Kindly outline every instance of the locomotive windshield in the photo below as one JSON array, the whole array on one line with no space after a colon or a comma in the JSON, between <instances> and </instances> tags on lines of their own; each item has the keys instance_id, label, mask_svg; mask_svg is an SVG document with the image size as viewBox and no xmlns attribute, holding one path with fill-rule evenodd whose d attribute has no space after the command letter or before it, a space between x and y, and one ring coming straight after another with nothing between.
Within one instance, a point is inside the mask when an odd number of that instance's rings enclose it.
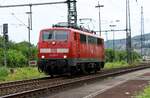
<instances>
[{"instance_id":1,"label":"locomotive windshield","mask_svg":"<svg viewBox=\"0 0 150 98\"><path fill-rule=\"evenodd\" d=\"M66 41L67 39L68 33L66 31L58 30L51 30L47 31L43 31L42 34L42 39L45 41L53 40L57 40Z\"/></svg>"}]
</instances>

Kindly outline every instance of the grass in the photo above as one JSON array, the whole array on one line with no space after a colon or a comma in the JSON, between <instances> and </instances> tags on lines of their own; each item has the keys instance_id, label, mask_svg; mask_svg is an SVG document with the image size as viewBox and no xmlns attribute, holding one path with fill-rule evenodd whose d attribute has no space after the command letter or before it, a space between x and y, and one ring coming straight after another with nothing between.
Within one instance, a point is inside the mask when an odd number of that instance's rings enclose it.
<instances>
[{"instance_id":1,"label":"grass","mask_svg":"<svg viewBox=\"0 0 150 98\"><path fill-rule=\"evenodd\" d=\"M105 69L118 68L130 66L127 62L123 61L119 62L120 61L116 62L113 62L109 63L111 62L106 63L104 69Z\"/></svg>"},{"instance_id":2,"label":"grass","mask_svg":"<svg viewBox=\"0 0 150 98\"><path fill-rule=\"evenodd\" d=\"M0 70L0 81L4 81L5 79L5 77L7 77L9 73L8 69L5 67L1 67Z\"/></svg>"},{"instance_id":3,"label":"grass","mask_svg":"<svg viewBox=\"0 0 150 98\"><path fill-rule=\"evenodd\" d=\"M135 97L137 98L150 98L150 86L146 87L142 93L139 95Z\"/></svg>"},{"instance_id":4,"label":"grass","mask_svg":"<svg viewBox=\"0 0 150 98\"><path fill-rule=\"evenodd\" d=\"M0 82L4 82L11 81L19 80L28 79L37 78L45 76L43 73L38 72L38 69L35 67L31 67L17 68L13 69L13 70L9 68L2 68L4 67L0 68Z\"/></svg>"}]
</instances>

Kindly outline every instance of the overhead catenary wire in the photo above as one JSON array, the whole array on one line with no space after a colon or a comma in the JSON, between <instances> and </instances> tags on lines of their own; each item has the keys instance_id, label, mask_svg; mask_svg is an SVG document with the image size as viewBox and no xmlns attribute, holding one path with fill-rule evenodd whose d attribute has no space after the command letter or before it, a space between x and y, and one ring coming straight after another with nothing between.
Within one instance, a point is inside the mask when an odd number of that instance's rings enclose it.
<instances>
[{"instance_id":1,"label":"overhead catenary wire","mask_svg":"<svg viewBox=\"0 0 150 98\"><path fill-rule=\"evenodd\" d=\"M16 21L17 20L22 24L27 27L28 27L25 23L16 16L15 13L11 13L12 17L13 15L15 19L16 17Z\"/></svg>"},{"instance_id":2,"label":"overhead catenary wire","mask_svg":"<svg viewBox=\"0 0 150 98\"><path fill-rule=\"evenodd\" d=\"M34 3L26 4L12 5L6 5L0 6L0 8L4 8L15 7L19 7L32 6L38 6L43 5L56 4L60 4L67 3L67 1L62 1L60 2L56 2L42 3Z\"/></svg>"}]
</instances>

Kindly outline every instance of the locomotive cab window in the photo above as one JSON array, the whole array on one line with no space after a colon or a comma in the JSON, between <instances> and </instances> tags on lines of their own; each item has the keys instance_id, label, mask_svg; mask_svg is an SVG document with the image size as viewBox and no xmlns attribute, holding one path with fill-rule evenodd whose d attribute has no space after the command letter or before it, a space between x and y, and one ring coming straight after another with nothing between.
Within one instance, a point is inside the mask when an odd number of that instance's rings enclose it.
<instances>
[{"instance_id":1,"label":"locomotive cab window","mask_svg":"<svg viewBox=\"0 0 150 98\"><path fill-rule=\"evenodd\" d=\"M44 31L42 35L43 40L50 40L54 39L54 33L49 31Z\"/></svg>"},{"instance_id":2,"label":"locomotive cab window","mask_svg":"<svg viewBox=\"0 0 150 98\"><path fill-rule=\"evenodd\" d=\"M62 41L66 41L68 38L68 33L66 31L58 30L51 30L47 31L43 31L42 34L42 38L44 41L57 40Z\"/></svg>"},{"instance_id":3,"label":"locomotive cab window","mask_svg":"<svg viewBox=\"0 0 150 98\"><path fill-rule=\"evenodd\" d=\"M91 44L96 44L97 42L97 38L90 36L88 36L88 43Z\"/></svg>"},{"instance_id":4,"label":"locomotive cab window","mask_svg":"<svg viewBox=\"0 0 150 98\"><path fill-rule=\"evenodd\" d=\"M67 32L55 32L55 40L67 40Z\"/></svg>"},{"instance_id":5,"label":"locomotive cab window","mask_svg":"<svg viewBox=\"0 0 150 98\"><path fill-rule=\"evenodd\" d=\"M103 44L103 40L99 38L97 38L97 44L99 45Z\"/></svg>"}]
</instances>

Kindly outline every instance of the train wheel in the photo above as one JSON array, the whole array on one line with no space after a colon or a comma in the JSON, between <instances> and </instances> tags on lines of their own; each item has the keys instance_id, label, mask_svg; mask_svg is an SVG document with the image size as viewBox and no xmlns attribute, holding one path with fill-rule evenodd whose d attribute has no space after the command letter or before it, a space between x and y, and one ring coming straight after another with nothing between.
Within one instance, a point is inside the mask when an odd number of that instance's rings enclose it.
<instances>
[{"instance_id":1,"label":"train wheel","mask_svg":"<svg viewBox=\"0 0 150 98\"><path fill-rule=\"evenodd\" d=\"M86 70L85 69L85 64L81 64L80 67L80 72L83 74L87 74Z\"/></svg>"},{"instance_id":2,"label":"train wheel","mask_svg":"<svg viewBox=\"0 0 150 98\"><path fill-rule=\"evenodd\" d=\"M88 74L90 74L92 70L91 69L90 67L88 68L87 69Z\"/></svg>"},{"instance_id":3,"label":"train wheel","mask_svg":"<svg viewBox=\"0 0 150 98\"><path fill-rule=\"evenodd\" d=\"M101 71L102 68L101 63L98 63L97 66L98 66L98 70Z\"/></svg>"},{"instance_id":4,"label":"train wheel","mask_svg":"<svg viewBox=\"0 0 150 98\"><path fill-rule=\"evenodd\" d=\"M89 70L91 69L87 70L88 74L91 74L91 70Z\"/></svg>"},{"instance_id":5,"label":"train wheel","mask_svg":"<svg viewBox=\"0 0 150 98\"><path fill-rule=\"evenodd\" d=\"M85 70L89 75L92 71L92 63L91 65L90 63L85 66Z\"/></svg>"},{"instance_id":6,"label":"train wheel","mask_svg":"<svg viewBox=\"0 0 150 98\"><path fill-rule=\"evenodd\" d=\"M94 67L94 73L97 73L98 69L99 71L99 67L95 62Z\"/></svg>"},{"instance_id":7,"label":"train wheel","mask_svg":"<svg viewBox=\"0 0 150 98\"><path fill-rule=\"evenodd\" d=\"M77 68L74 66L73 65L70 69L70 75L75 75L77 72Z\"/></svg>"},{"instance_id":8,"label":"train wheel","mask_svg":"<svg viewBox=\"0 0 150 98\"><path fill-rule=\"evenodd\" d=\"M54 76L53 74L50 75L52 79Z\"/></svg>"},{"instance_id":9,"label":"train wheel","mask_svg":"<svg viewBox=\"0 0 150 98\"><path fill-rule=\"evenodd\" d=\"M104 68L105 63L103 62L100 63L101 68Z\"/></svg>"}]
</instances>

